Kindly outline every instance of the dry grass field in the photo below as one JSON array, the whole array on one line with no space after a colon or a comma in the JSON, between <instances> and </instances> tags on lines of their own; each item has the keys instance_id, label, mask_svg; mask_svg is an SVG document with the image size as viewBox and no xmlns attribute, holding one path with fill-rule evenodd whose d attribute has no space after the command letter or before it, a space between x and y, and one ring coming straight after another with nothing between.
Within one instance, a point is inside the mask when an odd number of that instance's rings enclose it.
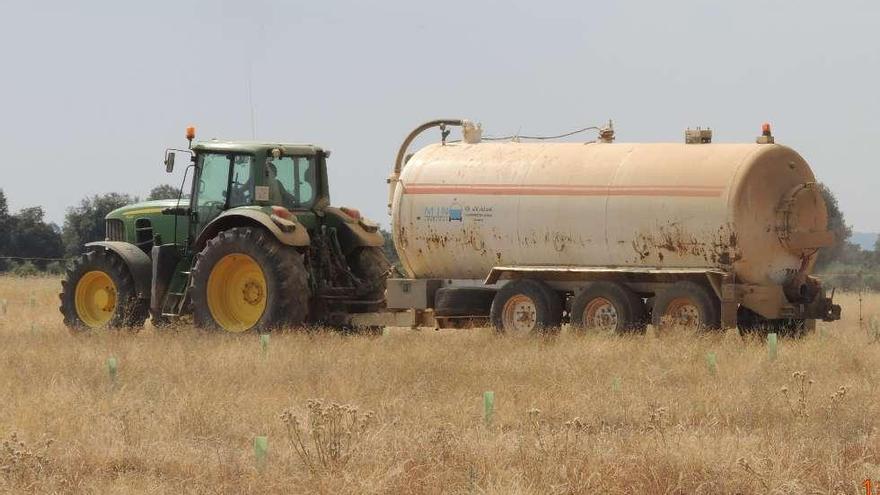
<instances>
[{"instance_id":1,"label":"dry grass field","mask_svg":"<svg viewBox=\"0 0 880 495\"><path fill-rule=\"evenodd\" d=\"M120 493L721 493L860 494L866 477L880 481L880 386L880 347L857 323L857 297L843 295L845 321L821 325L817 333L799 341L780 340L778 359L771 361L763 341L742 339L732 331L724 335L664 334L632 337L563 335L550 340L494 336L489 330L393 331L379 338L346 337L324 332L272 334L265 356L258 337L201 334L187 328L161 334L148 327L138 334L103 332L73 338L63 329L57 309L58 279L0 278L0 296L9 306L0 316L0 436L0 490L7 492ZM485 423L483 392L495 391L495 415ZM267 436L269 449L264 461L255 459L254 437ZM880 313L880 295L866 297L865 314ZM105 363L111 355L119 361L115 386ZM717 373L709 372L706 355L717 355Z\"/></svg>"}]
</instances>

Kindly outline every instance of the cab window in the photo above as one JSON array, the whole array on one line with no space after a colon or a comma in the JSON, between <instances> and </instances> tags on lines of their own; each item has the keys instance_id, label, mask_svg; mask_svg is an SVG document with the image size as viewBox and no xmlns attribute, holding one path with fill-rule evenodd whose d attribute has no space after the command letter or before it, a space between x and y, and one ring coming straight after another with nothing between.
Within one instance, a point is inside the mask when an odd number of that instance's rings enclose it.
<instances>
[{"instance_id":1,"label":"cab window","mask_svg":"<svg viewBox=\"0 0 880 495\"><path fill-rule=\"evenodd\" d=\"M267 159L266 171L270 202L290 208L300 208L309 206L314 202L316 185L315 170L315 157L296 157L286 156L284 157Z\"/></svg>"},{"instance_id":2,"label":"cab window","mask_svg":"<svg viewBox=\"0 0 880 495\"><path fill-rule=\"evenodd\" d=\"M229 201L229 207L248 205L252 203L254 187L253 175L253 169L254 157L247 155L237 155L233 157L233 166L231 180L231 191Z\"/></svg>"}]
</instances>

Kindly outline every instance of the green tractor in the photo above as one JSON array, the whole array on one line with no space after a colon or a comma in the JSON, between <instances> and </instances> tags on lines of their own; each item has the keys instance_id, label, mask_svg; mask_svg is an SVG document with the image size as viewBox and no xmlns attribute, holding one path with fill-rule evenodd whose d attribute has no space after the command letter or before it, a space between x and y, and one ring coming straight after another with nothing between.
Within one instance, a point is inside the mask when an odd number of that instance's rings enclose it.
<instances>
[{"instance_id":1,"label":"green tractor","mask_svg":"<svg viewBox=\"0 0 880 495\"><path fill-rule=\"evenodd\" d=\"M357 209L330 206L326 160L330 153L314 145L270 143L209 141L193 143L194 128L187 128L188 150L166 149L165 162L167 172L172 172L176 155L185 154L191 158L184 176L192 172L192 191L176 200L147 201L117 209L106 216L106 240L85 244L85 252L69 266L60 296L64 323L75 332L101 327L140 328L149 316L158 328L190 315L196 327L234 332L262 332L281 327L316 325L347 329L353 314L380 311L384 306L385 280L391 267L383 252L384 239L377 224L361 216Z\"/></svg>"}]
</instances>

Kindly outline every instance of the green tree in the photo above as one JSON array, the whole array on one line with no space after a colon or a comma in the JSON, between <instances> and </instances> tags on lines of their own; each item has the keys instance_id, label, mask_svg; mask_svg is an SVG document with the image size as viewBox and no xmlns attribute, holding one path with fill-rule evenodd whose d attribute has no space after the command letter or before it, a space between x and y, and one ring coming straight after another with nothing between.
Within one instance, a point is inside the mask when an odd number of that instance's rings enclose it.
<instances>
[{"instance_id":1,"label":"green tree","mask_svg":"<svg viewBox=\"0 0 880 495\"><path fill-rule=\"evenodd\" d=\"M874 265L880 265L880 235L876 238L873 248L873 252L871 254L872 261Z\"/></svg>"},{"instance_id":2,"label":"green tree","mask_svg":"<svg viewBox=\"0 0 880 495\"><path fill-rule=\"evenodd\" d=\"M820 182L819 187L825 201L828 214L828 230L832 231L835 235L835 243L831 246L819 250L816 266L818 270L824 269L830 264L835 261L844 261L843 259L852 250L848 248L848 241L852 233L851 227L846 224L843 213L840 209L838 201L836 197L828 187Z\"/></svg>"},{"instance_id":3,"label":"green tree","mask_svg":"<svg viewBox=\"0 0 880 495\"><path fill-rule=\"evenodd\" d=\"M10 255L25 258L61 258L64 253L61 235L56 225L44 222L44 213L42 207L29 207L21 210L11 217L10 246ZM42 270L48 264L49 260L37 260L33 263Z\"/></svg>"},{"instance_id":4,"label":"green tree","mask_svg":"<svg viewBox=\"0 0 880 495\"><path fill-rule=\"evenodd\" d=\"M7 200L5 194L1 188L0 191L0 256L11 256L11 248L10 241L12 229L11 226L11 219L9 215ZM0 259L0 271L5 271L8 267L8 263L4 260Z\"/></svg>"},{"instance_id":5,"label":"green tree","mask_svg":"<svg viewBox=\"0 0 880 495\"><path fill-rule=\"evenodd\" d=\"M179 196L179 189L176 187L169 184L163 184L152 188L147 199L150 200L173 199L177 199Z\"/></svg>"},{"instance_id":6,"label":"green tree","mask_svg":"<svg viewBox=\"0 0 880 495\"><path fill-rule=\"evenodd\" d=\"M105 226L104 217L112 211L118 208L138 201L138 198L127 194L109 193L102 195L97 195L83 199L78 206L68 208L65 218L62 235L65 251L68 256L74 256L80 253L83 244L105 239Z\"/></svg>"},{"instance_id":7,"label":"green tree","mask_svg":"<svg viewBox=\"0 0 880 495\"><path fill-rule=\"evenodd\" d=\"M403 273L399 258L393 243L392 233L380 228L380 233L384 236L384 241L383 251L389 261L394 266L402 273Z\"/></svg>"}]
</instances>

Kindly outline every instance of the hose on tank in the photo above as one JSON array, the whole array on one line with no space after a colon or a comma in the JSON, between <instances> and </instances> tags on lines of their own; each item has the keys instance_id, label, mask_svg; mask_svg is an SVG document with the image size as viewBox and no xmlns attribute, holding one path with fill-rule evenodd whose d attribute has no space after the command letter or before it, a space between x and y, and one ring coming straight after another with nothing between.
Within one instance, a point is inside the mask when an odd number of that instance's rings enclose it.
<instances>
[{"instance_id":1,"label":"hose on tank","mask_svg":"<svg viewBox=\"0 0 880 495\"><path fill-rule=\"evenodd\" d=\"M424 123L417 127L407 135L400 148L396 157L393 174L399 176L403 166L403 162L407 151L412 142L423 132L433 127L446 126L463 126L464 119L436 119Z\"/></svg>"},{"instance_id":2,"label":"hose on tank","mask_svg":"<svg viewBox=\"0 0 880 495\"><path fill-rule=\"evenodd\" d=\"M407 151L414 140L423 132L434 127L438 127L445 128L445 126L463 126L465 119L436 119L421 124L409 133L402 143L395 160L394 169L388 179L389 188L388 207L389 216L391 213L393 199L403 166Z\"/></svg>"}]
</instances>

